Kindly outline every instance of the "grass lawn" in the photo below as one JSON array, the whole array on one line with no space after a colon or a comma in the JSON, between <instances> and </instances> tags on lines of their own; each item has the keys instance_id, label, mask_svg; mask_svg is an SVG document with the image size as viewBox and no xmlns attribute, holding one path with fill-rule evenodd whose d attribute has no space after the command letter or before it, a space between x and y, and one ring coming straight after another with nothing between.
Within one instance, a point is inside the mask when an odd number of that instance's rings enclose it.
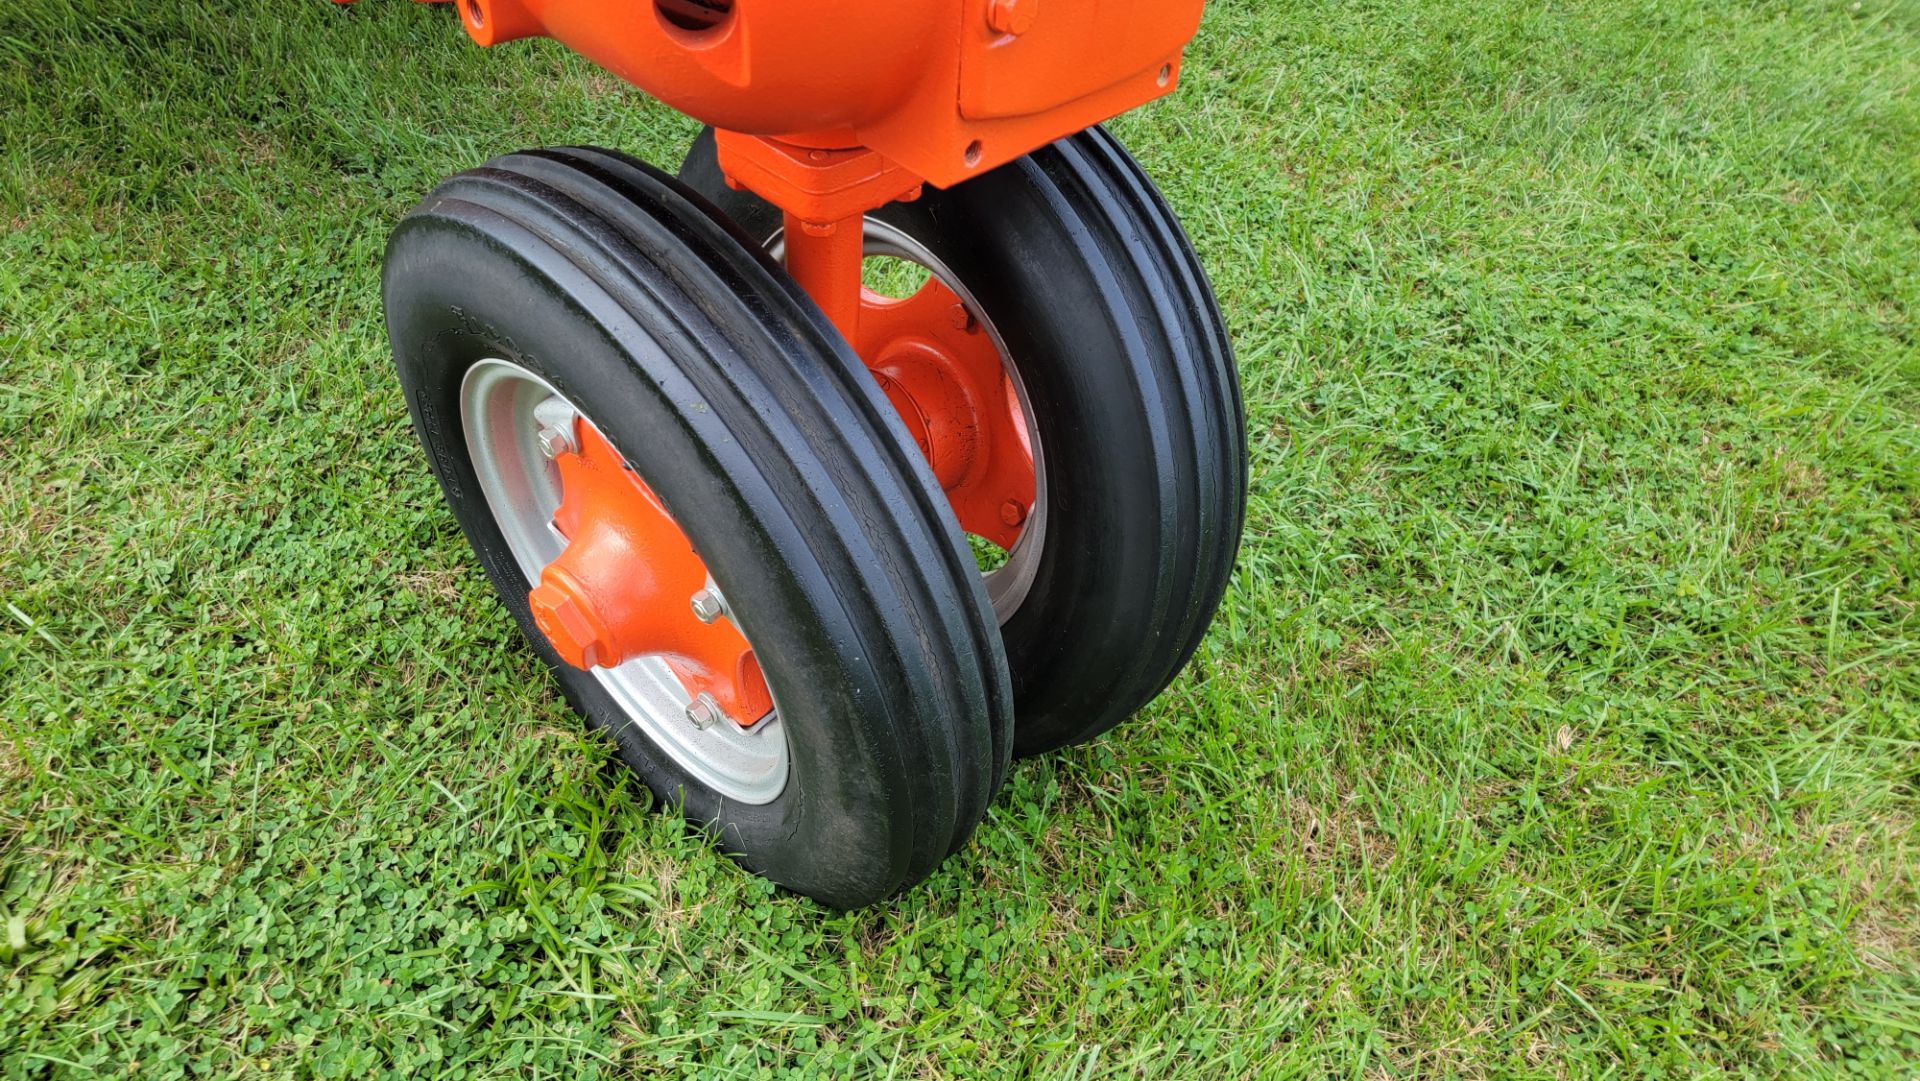
<instances>
[{"instance_id":1,"label":"grass lawn","mask_svg":"<svg viewBox=\"0 0 1920 1081\"><path fill-rule=\"evenodd\" d=\"M476 51L443 8L403 2L16 0L0 9L0 1079L81 1076L1291 1077L1914 1076L1920 1048L1920 1L1215 0L1177 95L1114 124L1188 222L1235 333L1250 412L1253 502L1236 581L1206 647L1172 689L1132 723L1094 745L1019 765L973 844L925 885L874 911L835 915L747 876L643 801L574 718L489 591L415 445L385 345L376 274L388 228L441 177L516 147L590 141L675 165L693 125L547 41Z\"/></svg>"}]
</instances>

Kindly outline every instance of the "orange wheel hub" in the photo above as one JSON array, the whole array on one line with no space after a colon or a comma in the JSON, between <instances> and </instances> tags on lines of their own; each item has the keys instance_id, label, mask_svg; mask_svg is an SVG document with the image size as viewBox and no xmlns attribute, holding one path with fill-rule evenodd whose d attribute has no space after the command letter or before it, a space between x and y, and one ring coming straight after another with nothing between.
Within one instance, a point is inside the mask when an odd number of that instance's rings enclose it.
<instances>
[{"instance_id":1,"label":"orange wheel hub","mask_svg":"<svg viewBox=\"0 0 1920 1081\"><path fill-rule=\"evenodd\" d=\"M932 276L913 296L897 300L863 289L855 339L858 352L900 416L939 480L963 530L1009 549L1017 542L1034 503L1036 483L1031 441L1018 395L995 343L953 290Z\"/></svg>"},{"instance_id":2,"label":"orange wheel hub","mask_svg":"<svg viewBox=\"0 0 1920 1081\"><path fill-rule=\"evenodd\" d=\"M953 290L932 275L913 296L897 300L861 286L865 225L863 214L821 225L787 211L783 237L788 271L856 350L882 388L935 471L963 530L1011 549L1032 511L1037 486L1031 438L1016 389L996 343Z\"/></svg>"},{"instance_id":3,"label":"orange wheel hub","mask_svg":"<svg viewBox=\"0 0 1920 1081\"><path fill-rule=\"evenodd\" d=\"M661 656L697 704L704 694L734 723L751 727L773 709L767 685L747 641L724 613L705 623L694 611L694 598L710 590L708 568L659 499L590 423L574 418L569 447L554 457L562 480L563 500L552 521L569 545L544 571L528 597L534 620L565 662L579 668L610 668L640 657Z\"/></svg>"}]
</instances>

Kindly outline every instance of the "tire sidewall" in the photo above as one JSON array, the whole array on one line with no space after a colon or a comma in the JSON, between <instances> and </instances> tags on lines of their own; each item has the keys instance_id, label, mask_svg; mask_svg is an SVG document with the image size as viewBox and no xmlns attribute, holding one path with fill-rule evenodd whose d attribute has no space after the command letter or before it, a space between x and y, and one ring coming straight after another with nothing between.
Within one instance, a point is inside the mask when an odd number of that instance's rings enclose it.
<instances>
[{"instance_id":1,"label":"tire sidewall","mask_svg":"<svg viewBox=\"0 0 1920 1081\"><path fill-rule=\"evenodd\" d=\"M1113 318L1114 283L1101 277L1099 262L1035 186L1020 181L1020 162L946 191L930 191L914 204L891 204L872 215L925 245L971 294L1006 347L1032 417L1047 472L1045 532L1033 578L1021 601L1000 626L1021 715L1095 714L1112 710L1110 681L1061 678L1062 669L1089 673L1091 666L1060 663L1071 653L1113 654L1108 635L1127 637L1164 614L1141 608L1141 594L1127 584L1152 580L1158 572L1161 547L1174 529L1171 498L1117 498L1121 489L1143 490L1165 485L1166 436L1145 424L1138 368L1128 360L1144 350L1136 334ZM996 222L994 229L978 229L984 219Z\"/></svg>"}]
</instances>

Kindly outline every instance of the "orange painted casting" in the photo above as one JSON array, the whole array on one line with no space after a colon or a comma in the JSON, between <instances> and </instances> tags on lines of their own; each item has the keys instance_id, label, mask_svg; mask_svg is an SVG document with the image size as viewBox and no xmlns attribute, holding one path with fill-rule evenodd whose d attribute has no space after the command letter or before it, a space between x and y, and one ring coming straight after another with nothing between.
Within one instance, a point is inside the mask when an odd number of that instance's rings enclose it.
<instances>
[{"instance_id":1,"label":"orange painted casting","mask_svg":"<svg viewBox=\"0 0 1920 1081\"><path fill-rule=\"evenodd\" d=\"M1182 48L1197 29L1204 0L458 0L468 33L483 46L539 34L553 37L675 108L721 129L816 148L868 147L915 178L947 187L1168 92L1177 82ZM777 205L794 207L753 185Z\"/></svg>"},{"instance_id":2,"label":"orange painted casting","mask_svg":"<svg viewBox=\"0 0 1920 1081\"><path fill-rule=\"evenodd\" d=\"M858 216L824 225L806 222L788 212L783 237L788 270L853 346L874 376L933 468L963 530L1010 549L1017 540L1035 501L1036 475L1024 415L998 347L954 292L932 276L913 296L895 300L862 287L864 218Z\"/></svg>"},{"instance_id":3,"label":"orange painted casting","mask_svg":"<svg viewBox=\"0 0 1920 1081\"><path fill-rule=\"evenodd\" d=\"M545 569L528 597L536 623L565 661L578 668L611 667L647 655L662 655L691 697L710 693L726 716L745 727L756 723L773 708L767 686L747 641L724 614L708 625L694 615L690 601L708 582L708 569L659 500L592 425L575 420L575 449L556 458L564 496L553 522L569 542L563 554Z\"/></svg>"},{"instance_id":4,"label":"orange painted casting","mask_svg":"<svg viewBox=\"0 0 1920 1081\"><path fill-rule=\"evenodd\" d=\"M821 227L896 201L913 201L921 194L922 182L875 151L866 148L826 149L721 130L716 132L717 157L730 186L748 188L788 214Z\"/></svg>"},{"instance_id":5,"label":"orange painted casting","mask_svg":"<svg viewBox=\"0 0 1920 1081\"><path fill-rule=\"evenodd\" d=\"M864 216L860 214L822 222L808 221L789 211L784 216L785 263L789 273L849 342L858 344L857 329L863 308L862 269L864 242Z\"/></svg>"},{"instance_id":6,"label":"orange painted casting","mask_svg":"<svg viewBox=\"0 0 1920 1081\"><path fill-rule=\"evenodd\" d=\"M894 300L866 290L862 302L856 340L858 351L933 468L963 530L1010 549L1018 539L1035 500L1035 470L1023 412L996 345L954 292L932 277L911 297Z\"/></svg>"}]
</instances>

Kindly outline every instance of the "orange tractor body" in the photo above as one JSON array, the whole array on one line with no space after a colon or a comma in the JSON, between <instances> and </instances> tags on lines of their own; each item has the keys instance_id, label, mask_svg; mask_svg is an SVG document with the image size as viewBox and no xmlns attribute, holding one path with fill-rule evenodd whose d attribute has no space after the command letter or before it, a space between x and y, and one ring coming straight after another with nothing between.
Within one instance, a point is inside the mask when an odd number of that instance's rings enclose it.
<instances>
[{"instance_id":1,"label":"orange tractor body","mask_svg":"<svg viewBox=\"0 0 1920 1081\"><path fill-rule=\"evenodd\" d=\"M946 187L1165 94L1177 82L1182 49L1199 27L1201 0L458 0L468 34L484 46L538 34L553 37L680 111L725 131L817 148L867 147L913 178L900 191L921 180Z\"/></svg>"}]
</instances>

